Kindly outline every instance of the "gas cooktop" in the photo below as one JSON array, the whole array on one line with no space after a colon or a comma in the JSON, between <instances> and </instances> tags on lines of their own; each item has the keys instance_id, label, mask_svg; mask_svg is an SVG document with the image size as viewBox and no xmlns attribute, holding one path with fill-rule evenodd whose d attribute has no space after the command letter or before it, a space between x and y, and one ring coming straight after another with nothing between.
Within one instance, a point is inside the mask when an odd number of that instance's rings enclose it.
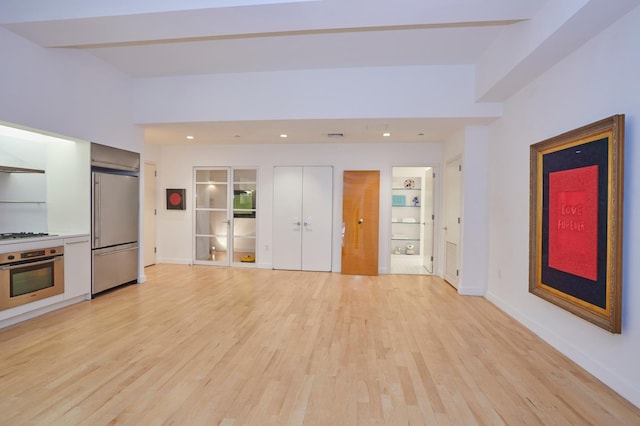
<instances>
[{"instance_id":1,"label":"gas cooktop","mask_svg":"<svg viewBox=\"0 0 640 426\"><path fill-rule=\"evenodd\" d=\"M6 240L17 239L30 238L47 236L51 235L47 233L31 232L18 232L16 233L0 233L0 240Z\"/></svg>"}]
</instances>

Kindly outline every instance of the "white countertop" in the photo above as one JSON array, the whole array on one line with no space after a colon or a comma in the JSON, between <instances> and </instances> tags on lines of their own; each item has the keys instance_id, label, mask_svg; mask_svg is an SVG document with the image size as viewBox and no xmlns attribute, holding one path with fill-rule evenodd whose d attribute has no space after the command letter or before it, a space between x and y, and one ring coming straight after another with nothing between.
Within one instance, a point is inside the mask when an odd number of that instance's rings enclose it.
<instances>
[{"instance_id":1,"label":"white countertop","mask_svg":"<svg viewBox=\"0 0 640 426\"><path fill-rule=\"evenodd\" d=\"M36 237L0 240L0 252L12 252L17 251L32 250L54 246L63 245L65 239L80 237L89 237L88 233L84 234L74 234L52 235Z\"/></svg>"}]
</instances>

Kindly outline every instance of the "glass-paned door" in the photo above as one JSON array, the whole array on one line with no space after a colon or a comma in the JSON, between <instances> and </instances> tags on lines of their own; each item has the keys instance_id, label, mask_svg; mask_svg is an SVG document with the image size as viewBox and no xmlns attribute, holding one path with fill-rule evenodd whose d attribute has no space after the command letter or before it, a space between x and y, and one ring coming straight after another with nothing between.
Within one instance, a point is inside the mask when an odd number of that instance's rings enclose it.
<instances>
[{"instance_id":1,"label":"glass-paned door","mask_svg":"<svg viewBox=\"0 0 640 426\"><path fill-rule=\"evenodd\" d=\"M229 169L195 169L195 227L194 234L195 238L194 263L200 263L229 264L229 229L230 225L229 212Z\"/></svg>"},{"instance_id":2,"label":"glass-paned door","mask_svg":"<svg viewBox=\"0 0 640 426\"><path fill-rule=\"evenodd\" d=\"M254 264L256 252L256 217L257 173L256 169L233 169L233 221L232 225L233 245L233 254L232 263Z\"/></svg>"},{"instance_id":3,"label":"glass-paned door","mask_svg":"<svg viewBox=\"0 0 640 426\"><path fill-rule=\"evenodd\" d=\"M195 213L194 222L194 263L221 265L251 265L255 264L256 242L256 177L257 173L256 169L238 169L226 168L194 168Z\"/></svg>"}]
</instances>

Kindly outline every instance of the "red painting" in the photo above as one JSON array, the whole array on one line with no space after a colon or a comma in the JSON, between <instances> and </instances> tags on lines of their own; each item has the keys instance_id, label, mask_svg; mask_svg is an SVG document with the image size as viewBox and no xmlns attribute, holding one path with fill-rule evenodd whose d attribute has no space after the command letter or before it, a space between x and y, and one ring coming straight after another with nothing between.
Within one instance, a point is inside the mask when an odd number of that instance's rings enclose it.
<instances>
[{"instance_id":1,"label":"red painting","mask_svg":"<svg viewBox=\"0 0 640 426\"><path fill-rule=\"evenodd\" d=\"M185 210L185 189L166 189L166 208L169 210Z\"/></svg>"},{"instance_id":2,"label":"red painting","mask_svg":"<svg viewBox=\"0 0 640 426\"><path fill-rule=\"evenodd\" d=\"M598 279L598 182L598 165L591 166L549 173L549 240L548 263L549 267L594 281Z\"/></svg>"}]
</instances>

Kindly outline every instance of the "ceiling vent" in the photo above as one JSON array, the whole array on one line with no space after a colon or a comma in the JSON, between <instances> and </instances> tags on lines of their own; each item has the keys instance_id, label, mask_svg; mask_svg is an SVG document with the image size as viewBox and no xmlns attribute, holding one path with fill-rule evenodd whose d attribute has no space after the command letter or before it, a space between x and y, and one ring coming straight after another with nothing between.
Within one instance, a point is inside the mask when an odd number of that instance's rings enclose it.
<instances>
[{"instance_id":1,"label":"ceiling vent","mask_svg":"<svg viewBox=\"0 0 640 426\"><path fill-rule=\"evenodd\" d=\"M344 137L344 133L341 133L336 132L332 133L328 133L327 136L330 138L340 138Z\"/></svg>"}]
</instances>

